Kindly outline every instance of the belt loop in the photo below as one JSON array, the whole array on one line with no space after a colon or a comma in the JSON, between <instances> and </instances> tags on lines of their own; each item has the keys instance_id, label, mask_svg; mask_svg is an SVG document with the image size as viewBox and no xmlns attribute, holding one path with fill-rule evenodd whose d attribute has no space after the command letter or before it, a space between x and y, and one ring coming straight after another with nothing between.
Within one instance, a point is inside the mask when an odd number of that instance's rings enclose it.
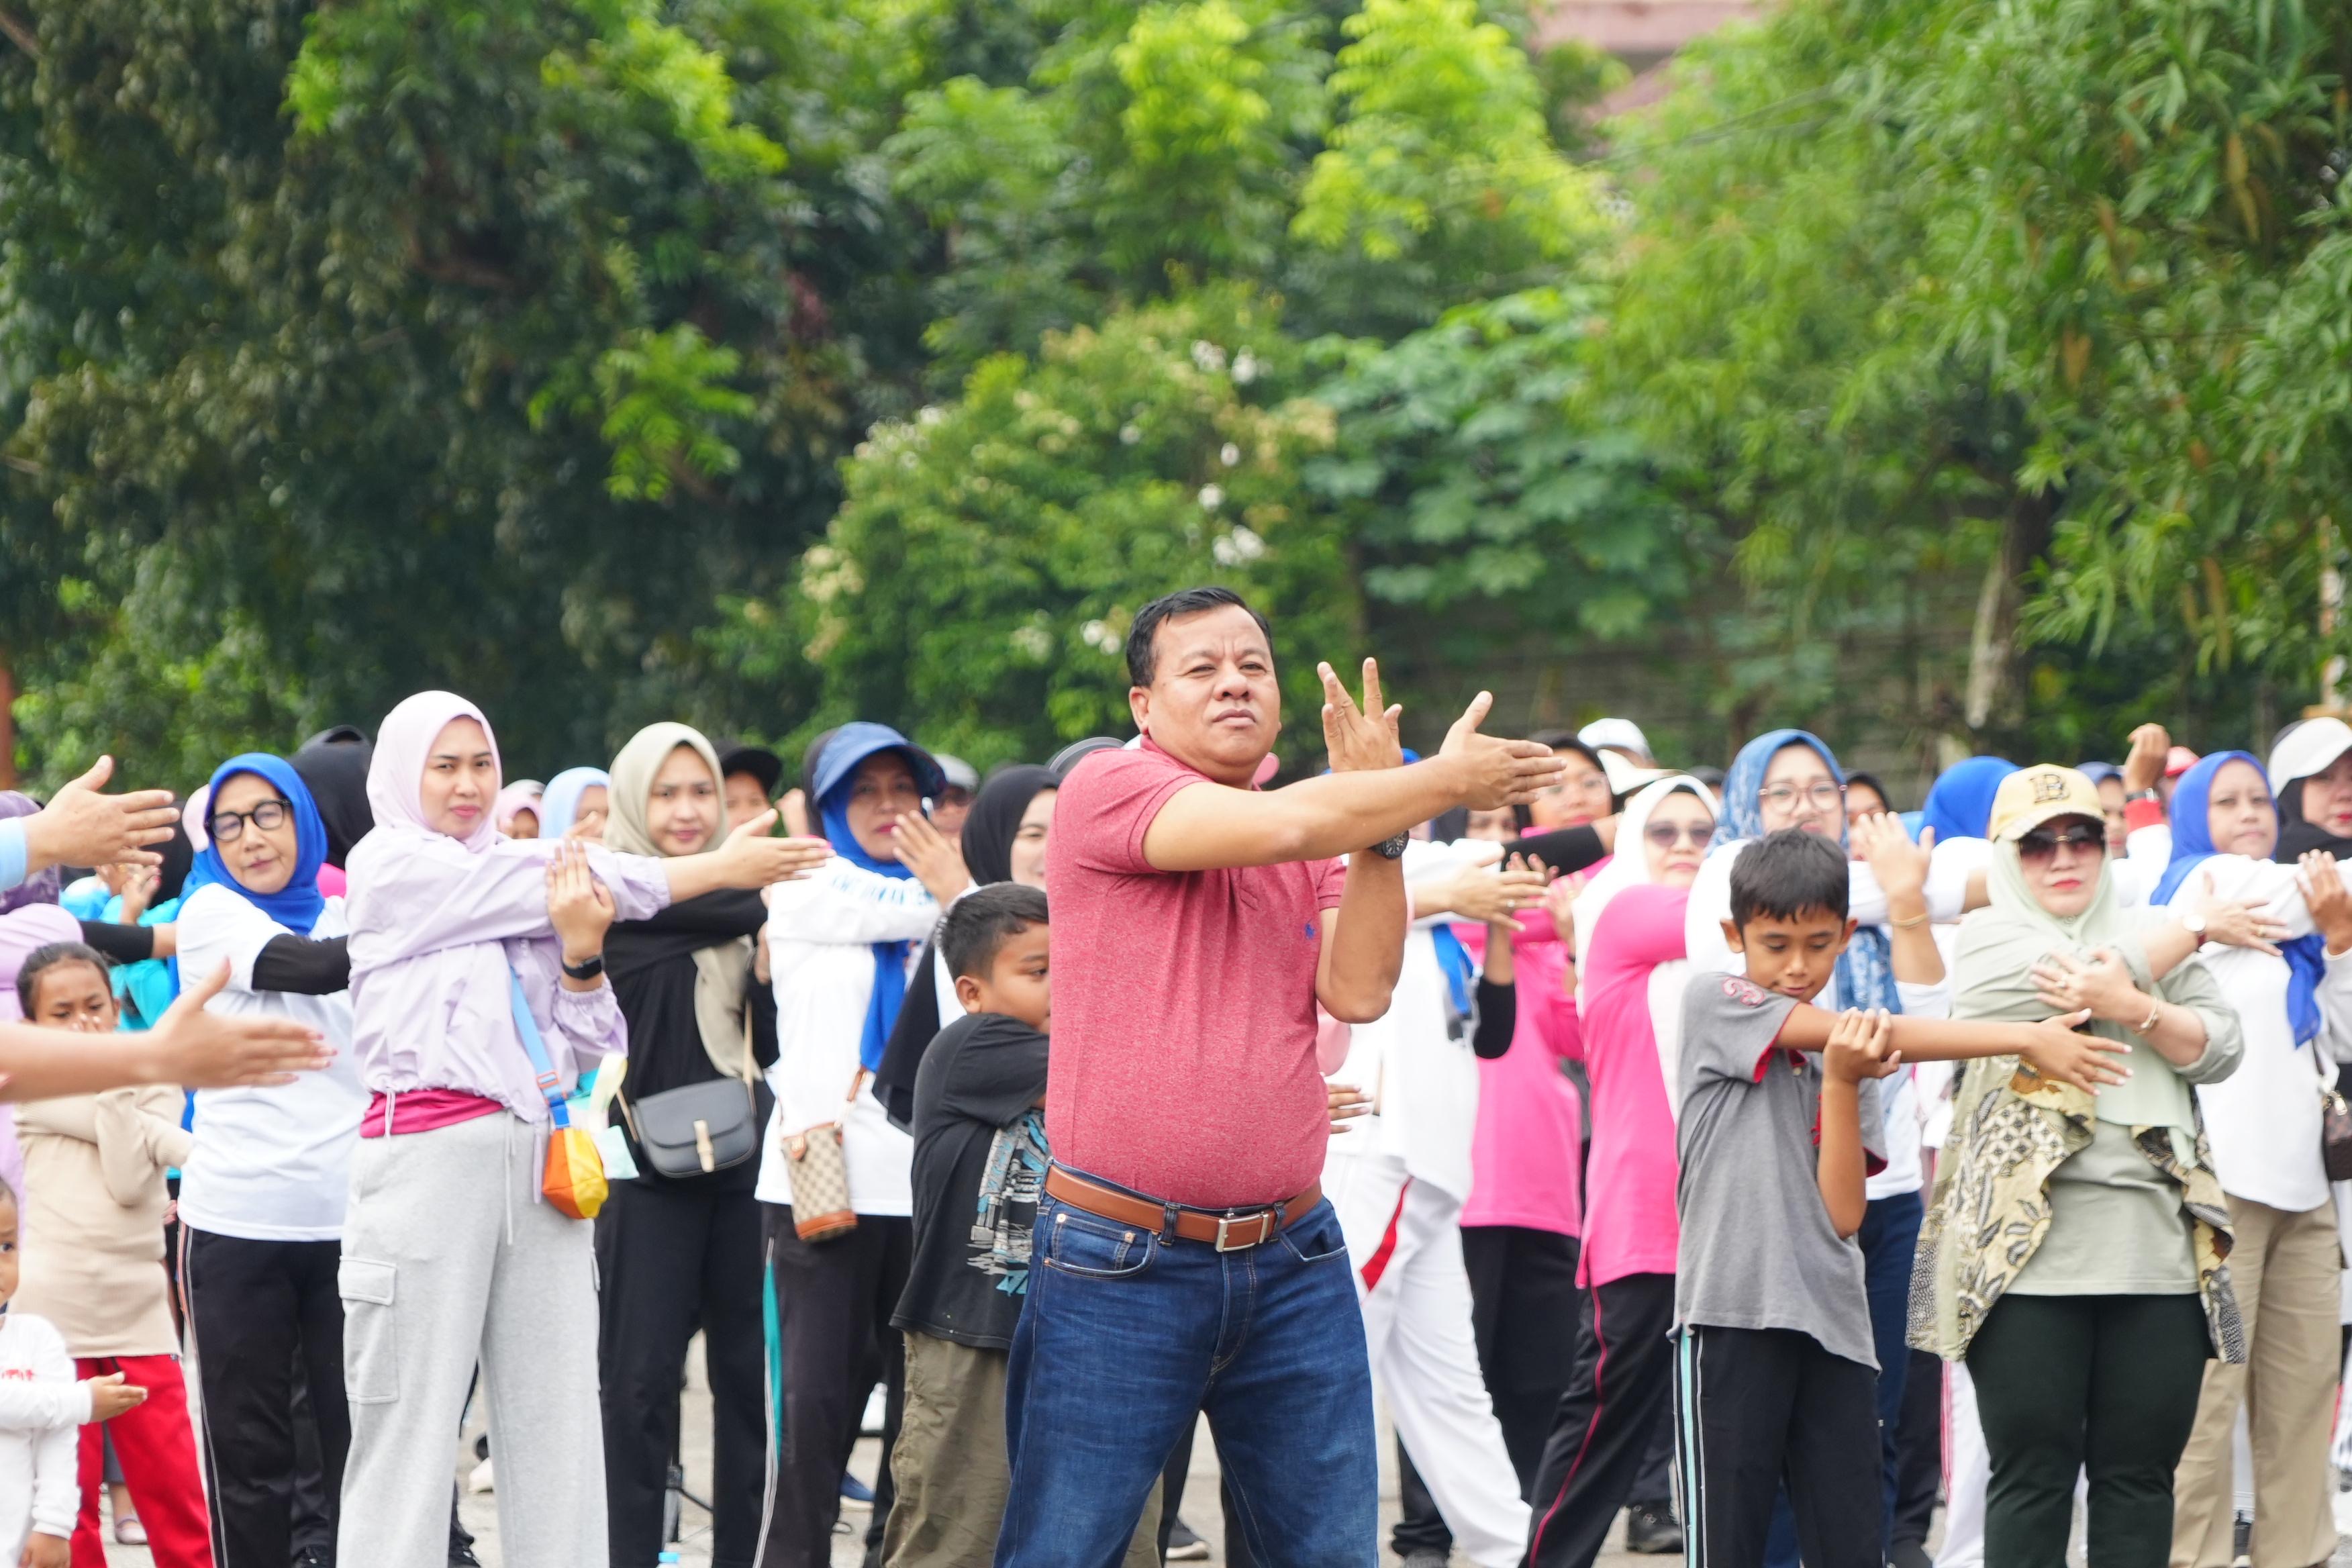
<instances>
[{"instance_id":1,"label":"belt loop","mask_svg":"<svg viewBox=\"0 0 2352 1568\"><path fill-rule=\"evenodd\" d=\"M1163 1220L1160 1237L1162 1245L1171 1244L1177 1239L1177 1227L1181 1206L1171 1202L1162 1202Z\"/></svg>"}]
</instances>

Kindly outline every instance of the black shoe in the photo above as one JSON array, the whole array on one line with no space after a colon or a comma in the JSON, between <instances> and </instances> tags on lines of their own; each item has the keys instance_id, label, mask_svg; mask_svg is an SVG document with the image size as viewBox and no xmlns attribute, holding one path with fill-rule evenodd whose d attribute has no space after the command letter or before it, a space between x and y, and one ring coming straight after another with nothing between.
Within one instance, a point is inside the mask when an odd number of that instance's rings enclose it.
<instances>
[{"instance_id":1,"label":"black shoe","mask_svg":"<svg viewBox=\"0 0 2352 1568\"><path fill-rule=\"evenodd\" d=\"M469 1537L465 1542L451 1542L448 1558L448 1568L482 1568L480 1561L475 1552Z\"/></svg>"},{"instance_id":2,"label":"black shoe","mask_svg":"<svg viewBox=\"0 0 2352 1568\"><path fill-rule=\"evenodd\" d=\"M2232 1558L2233 1567L2250 1563L2250 1549L2252 1520L2245 1515L2238 1515L2233 1519L2232 1545Z\"/></svg>"},{"instance_id":3,"label":"black shoe","mask_svg":"<svg viewBox=\"0 0 2352 1568\"><path fill-rule=\"evenodd\" d=\"M1683 1553L1685 1547L1684 1531L1674 1515L1670 1501L1629 1504L1626 1512L1625 1552L1639 1554L1660 1555Z\"/></svg>"},{"instance_id":4,"label":"black shoe","mask_svg":"<svg viewBox=\"0 0 2352 1568\"><path fill-rule=\"evenodd\" d=\"M1171 1526L1165 1562L1205 1562L1212 1556L1208 1544L1179 1516Z\"/></svg>"},{"instance_id":5,"label":"black shoe","mask_svg":"<svg viewBox=\"0 0 2352 1568\"><path fill-rule=\"evenodd\" d=\"M1890 1554L1891 1568L1935 1568L1934 1559L1926 1550L1922 1542L1906 1541L1894 1543Z\"/></svg>"},{"instance_id":6,"label":"black shoe","mask_svg":"<svg viewBox=\"0 0 2352 1568\"><path fill-rule=\"evenodd\" d=\"M314 1544L305 1546L297 1551L293 1558L292 1568L332 1568L333 1561L331 1551L320 1545Z\"/></svg>"}]
</instances>

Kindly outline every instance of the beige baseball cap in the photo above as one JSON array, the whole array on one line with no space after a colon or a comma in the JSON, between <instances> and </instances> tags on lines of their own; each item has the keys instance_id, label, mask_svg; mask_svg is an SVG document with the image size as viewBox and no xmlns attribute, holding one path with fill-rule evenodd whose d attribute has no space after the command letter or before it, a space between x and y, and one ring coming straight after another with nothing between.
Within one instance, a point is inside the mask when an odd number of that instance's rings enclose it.
<instances>
[{"instance_id":1,"label":"beige baseball cap","mask_svg":"<svg viewBox=\"0 0 2352 1568\"><path fill-rule=\"evenodd\" d=\"M2041 825L2063 816L2081 816L2104 823L2104 807L2095 786L2086 775L2073 768L2052 764L2037 764L2011 774L1998 787L1991 809L1988 834L1995 842L2013 842Z\"/></svg>"}]
</instances>

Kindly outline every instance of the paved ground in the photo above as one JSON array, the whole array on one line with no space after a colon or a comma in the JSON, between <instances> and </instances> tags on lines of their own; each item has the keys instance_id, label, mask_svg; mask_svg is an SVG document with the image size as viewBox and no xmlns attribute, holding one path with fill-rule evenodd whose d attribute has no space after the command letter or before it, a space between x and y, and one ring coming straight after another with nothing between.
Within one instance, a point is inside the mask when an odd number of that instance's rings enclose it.
<instances>
[{"instance_id":1,"label":"paved ground","mask_svg":"<svg viewBox=\"0 0 2352 1568\"><path fill-rule=\"evenodd\" d=\"M684 1418L688 1492L708 1498L710 1470L709 1396L698 1342L689 1363L689 1381ZM1211 1543L1213 1562L1221 1561L1222 1518L1216 1504L1216 1469L1213 1447L1204 1433L1196 1443L1185 1518ZM486 1568L500 1568L495 1493L468 1493L461 1503L461 1514L478 1537L477 1551ZM709 1568L709 1520L700 1510L689 1504L685 1510L680 1551L682 1568ZM836 1535L833 1568L860 1568L867 1514L861 1509L844 1512L852 1531ZM1399 1513L1394 1477L1391 1470L1395 1447L1383 1436L1381 1507L1383 1538ZM1599 1568L1643 1568L1679 1560L1626 1555L1613 1540L1599 1559ZM147 1550L108 1545L110 1568L147 1568L152 1560ZM871 1438L859 1442L852 1464L854 1471L870 1483L878 1456L878 1445ZM461 1478L473 1468L472 1437L479 1429L478 1416L467 1434L464 1448L455 1457ZM2352 1568L2352 1536L2347 1536L2334 1560L2334 1568ZM1395 1559L1383 1549L1383 1568L1393 1568ZM615 1564L611 1568L654 1568L651 1564ZM2079 1522L2074 1562L2081 1562Z\"/></svg>"}]
</instances>

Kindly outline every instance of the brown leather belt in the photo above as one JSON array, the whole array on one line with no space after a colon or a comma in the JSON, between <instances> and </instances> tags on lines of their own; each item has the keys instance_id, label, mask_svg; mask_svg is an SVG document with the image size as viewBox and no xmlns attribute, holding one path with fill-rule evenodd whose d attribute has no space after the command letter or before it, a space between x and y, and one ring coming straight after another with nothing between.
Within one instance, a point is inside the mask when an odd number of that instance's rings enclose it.
<instances>
[{"instance_id":1,"label":"brown leather belt","mask_svg":"<svg viewBox=\"0 0 2352 1568\"><path fill-rule=\"evenodd\" d=\"M1210 1244L1221 1252L1241 1250L1262 1245L1306 1215L1322 1198L1318 1182L1281 1205L1220 1214L1175 1205L1175 1234L1182 1238ZM1053 1165L1045 1178L1044 1190L1069 1206L1148 1232L1159 1233L1166 1222L1169 1207L1096 1183Z\"/></svg>"}]
</instances>

